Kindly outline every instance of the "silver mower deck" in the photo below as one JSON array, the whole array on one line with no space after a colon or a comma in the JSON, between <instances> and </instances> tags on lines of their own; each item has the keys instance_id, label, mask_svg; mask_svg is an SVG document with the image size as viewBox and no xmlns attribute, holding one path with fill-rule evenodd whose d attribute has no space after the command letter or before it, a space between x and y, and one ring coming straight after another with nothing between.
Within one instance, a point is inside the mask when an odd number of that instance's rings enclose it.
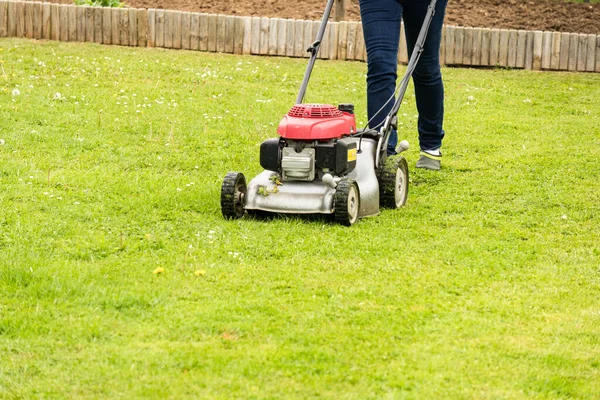
<instances>
[{"instance_id":1,"label":"silver mower deck","mask_svg":"<svg viewBox=\"0 0 600 400\"><path fill-rule=\"evenodd\" d=\"M245 196L245 210L260 210L275 213L310 214L332 214L334 210L334 202L335 188L319 179L311 181L285 181L278 186L274 181L278 174L272 171L265 170L249 182ZM352 179L357 183L360 199L359 218L378 215L380 210L379 197L379 186L375 166L375 156L377 143L374 139L362 138L361 151L357 155L357 163L355 169L346 177Z\"/></svg>"}]
</instances>

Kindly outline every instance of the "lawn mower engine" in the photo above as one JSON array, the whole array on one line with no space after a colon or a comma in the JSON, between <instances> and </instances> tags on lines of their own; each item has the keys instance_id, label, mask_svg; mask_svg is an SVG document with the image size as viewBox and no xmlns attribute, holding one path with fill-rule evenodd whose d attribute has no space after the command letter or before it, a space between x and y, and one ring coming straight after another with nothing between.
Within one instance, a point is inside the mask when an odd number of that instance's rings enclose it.
<instances>
[{"instance_id":1,"label":"lawn mower engine","mask_svg":"<svg viewBox=\"0 0 600 400\"><path fill-rule=\"evenodd\" d=\"M380 204L378 178L374 167L377 140L363 138L359 148L360 139L356 134L356 123L352 104L342 104L337 107L324 104L300 104L295 105L282 120L278 128L279 137L264 141L260 147L260 164L265 170L246 184L242 173L231 173L226 176L222 192L222 210L226 217L239 218L246 210L249 214L276 213L303 214L334 214L336 221L351 226L358 218L378 214Z\"/></svg>"},{"instance_id":2,"label":"lawn mower engine","mask_svg":"<svg viewBox=\"0 0 600 400\"><path fill-rule=\"evenodd\" d=\"M261 144L260 153L260 163L263 168L280 174L281 182L322 180L324 176L341 176L349 173L356 167L357 151L357 144L355 139L349 137L356 132L356 125L353 104L343 104L338 107L322 104L300 104L294 106L283 119L278 128L279 138L269 139Z\"/></svg>"}]
</instances>

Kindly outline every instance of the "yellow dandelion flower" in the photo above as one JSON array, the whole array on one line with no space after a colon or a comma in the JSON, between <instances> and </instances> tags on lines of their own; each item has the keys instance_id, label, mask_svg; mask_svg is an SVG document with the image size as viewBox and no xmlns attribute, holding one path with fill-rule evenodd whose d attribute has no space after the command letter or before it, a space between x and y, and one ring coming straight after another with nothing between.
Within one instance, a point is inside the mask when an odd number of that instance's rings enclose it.
<instances>
[{"instance_id":1,"label":"yellow dandelion flower","mask_svg":"<svg viewBox=\"0 0 600 400\"><path fill-rule=\"evenodd\" d=\"M206 272L205 270L196 270L194 273L196 277L204 276Z\"/></svg>"},{"instance_id":2,"label":"yellow dandelion flower","mask_svg":"<svg viewBox=\"0 0 600 400\"><path fill-rule=\"evenodd\" d=\"M165 271L164 268L161 267L157 267L153 272L153 274L154 274L158 275L164 272Z\"/></svg>"}]
</instances>

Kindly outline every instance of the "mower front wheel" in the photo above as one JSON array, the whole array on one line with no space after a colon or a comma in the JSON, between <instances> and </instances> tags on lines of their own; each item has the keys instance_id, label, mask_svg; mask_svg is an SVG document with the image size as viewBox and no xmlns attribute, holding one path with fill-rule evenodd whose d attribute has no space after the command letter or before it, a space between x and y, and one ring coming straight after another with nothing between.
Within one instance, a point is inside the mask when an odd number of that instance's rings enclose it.
<instances>
[{"instance_id":1,"label":"mower front wheel","mask_svg":"<svg viewBox=\"0 0 600 400\"><path fill-rule=\"evenodd\" d=\"M405 205L408 194L409 176L407 160L401 156L397 156L388 158L379 176L380 202L381 206L387 208L399 208Z\"/></svg>"},{"instance_id":2,"label":"mower front wheel","mask_svg":"<svg viewBox=\"0 0 600 400\"><path fill-rule=\"evenodd\" d=\"M338 183L334 197L334 214L336 222L337 222L345 226L352 226L358 219L360 207L360 199L358 187L355 181L351 179L343 179Z\"/></svg>"},{"instance_id":3,"label":"mower front wheel","mask_svg":"<svg viewBox=\"0 0 600 400\"><path fill-rule=\"evenodd\" d=\"M221 209L223 216L227 219L238 219L242 217L245 211L244 202L244 198L247 188L245 177L242 173L232 172L228 172L224 179L221 190Z\"/></svg>"}]
</instances>

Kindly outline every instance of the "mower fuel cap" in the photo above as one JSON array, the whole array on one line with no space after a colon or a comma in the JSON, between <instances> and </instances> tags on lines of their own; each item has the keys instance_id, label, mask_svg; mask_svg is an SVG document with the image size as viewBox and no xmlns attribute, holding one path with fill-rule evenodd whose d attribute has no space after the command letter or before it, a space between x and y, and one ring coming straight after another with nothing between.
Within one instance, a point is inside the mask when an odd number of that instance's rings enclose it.
<instances>
[{"instance_id":1,"label":"mower fuel cap","mask_svg":"<svg viewBox=\"0 0 600 400\"><path fill-rule=\"evenodd\" d=\"M343 112L347 112L353 114L354 112L354 104L346 103L341 103L343 104L339 104L338 109Z\"/></svg>"}]
</instances>

